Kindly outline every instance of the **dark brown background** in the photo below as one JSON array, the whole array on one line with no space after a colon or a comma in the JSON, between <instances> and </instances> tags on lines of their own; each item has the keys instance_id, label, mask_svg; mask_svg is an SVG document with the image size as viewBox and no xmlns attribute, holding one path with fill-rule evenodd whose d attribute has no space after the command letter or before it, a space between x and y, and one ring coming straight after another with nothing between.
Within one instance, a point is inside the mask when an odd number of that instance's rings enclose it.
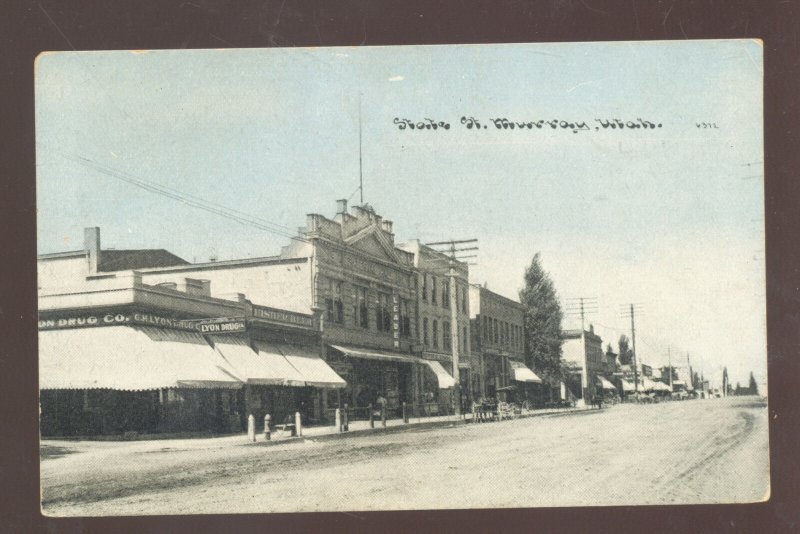
<instances>
[{"instance_id":1,"label":"dark brown background","mask_svg":"<svg viewBox=\"0 0 800 534\"><path fill-rule=\"evenodd\" d=\"M3 94L0 195L3 241L0 361L2 385L2 484L0 530L12 532L154 531L181 532L234 529L305 532L310 530L492 532L515 530L613 532L716 531L777 532L798 531L798 402L798 333L800 329L798 194L798 107L800 68L798 3L793 1L689 1L519 0L420 2L367 0L338 2L279 0L240 3L229 0L150 1L102 1L24 0L2 10L0 78ZM763 38L765 49L765 141L769 373L772 467L772 500L765 504L738 506L643 507L364 513L295 514L47 520L39 515L36 351L35 184L33 85L33 59L42 50L63 50L425 44L734 38Z\"/></svg>"}]
</instances>

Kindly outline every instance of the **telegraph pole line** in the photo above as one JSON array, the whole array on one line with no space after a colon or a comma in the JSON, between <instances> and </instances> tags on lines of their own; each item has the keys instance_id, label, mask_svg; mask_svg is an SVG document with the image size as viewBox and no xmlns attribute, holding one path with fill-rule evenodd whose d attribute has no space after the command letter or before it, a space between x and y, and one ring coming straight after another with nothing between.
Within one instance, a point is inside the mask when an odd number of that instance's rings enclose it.
<instances>
[{"instance_id":1,"label":"telegraph pole line","mask_svg":"<svg viewBox=\"0 0 800 534\"><path fill-rule=\"evenodd\" d=\"M458 275L456 268L456 262L462 260L456 254L461 251L469 251L478 250L477 246L457 248L456 245L468 243L476 243L478 239L466 239L427 243L426 246L446 246L447 248L438 252L449 254L447 277L448 277L450 314L451 318L450 324L452 364L452 374L455 383L454 388L454 411L456 416L461 416L461 398L462 398L459 361L460 355L460 341L459 337L457 281ZM464 339L465 345L468 340Z\"/></svg>"},{"instance_id":2,"label":"telegraph pole line","mask_svg":"<svg viewBox=\"0 0 800 534\"><path fill-rule=\"evenodd\" d=\"M565 314L574 316L579 314L581 319L581 343L583 350L583 359L581 371L581 398L586 404L586 389L591 389L593 393L593 388L590 388L590 379L588 373L588 356L586 346L586 341L585 318L588 313L597 313L597 297L576 297L566 299Z\"/></svg>"}]
</instances>

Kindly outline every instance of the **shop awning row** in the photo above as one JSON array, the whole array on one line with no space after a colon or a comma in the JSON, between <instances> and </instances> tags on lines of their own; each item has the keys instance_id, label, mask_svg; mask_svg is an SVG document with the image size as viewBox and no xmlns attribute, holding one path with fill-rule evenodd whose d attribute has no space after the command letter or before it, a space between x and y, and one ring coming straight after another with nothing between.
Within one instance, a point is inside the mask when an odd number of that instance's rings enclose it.
<instances>
[{"instance_id":1,"label":"shop awning row","mask_svg":"<svg viewBox=\"0 0 800 534\"><path fill-rule=\"evenodd\" d=\"M198 333L168 330L152 327L111 326L107 327L46 331L39 332L39 389L112 389L130 391L180 387L209 388L240 388L244 382L231 365L224 361Z\"/></svg>"},{"instance_id":2,"label":"shop awning row","mask_svg":"<svg viewBox=\"0 0 800 534\"><path fill-rule=\"evenodd\" d=\"M440 389L448 389L455 387L455 379L444 367L440 362L433 360L429 360L415 356L387 351L339 345L329 345L333 348L348 357L361 358L389 362L414 363L427 366L435 375ZM468 367L469 363L459 364L459 368Z\"/></svg>"},{"instance_id":3,"label":"shop awning row","mask_svg":"<svg viewBox=\"0 0 800 534\"><path fill-rule=\"evenodd\" d=\"M39 334L39 367L40 389L114 389L127 391L169 388L240 388L246 383L260 385L307 386L337 388L347 385L321 358L303 348L257 342L255 352L245 336L209 336L208 340L198 333L147 327L114 326L110 327L44 331Z\"/></svg>"},{"instance_id":4,"label":"shop awning row","mask_svg":"<svg viewBox=\"0 0 800 534\"><path fill-rule=\"evenodd\" d=\"M513 372L515 381L533 383L542 383L542 381L532 370L527 367L524 363L512 360L508 360Z\"/></svg>"}]
</instances>

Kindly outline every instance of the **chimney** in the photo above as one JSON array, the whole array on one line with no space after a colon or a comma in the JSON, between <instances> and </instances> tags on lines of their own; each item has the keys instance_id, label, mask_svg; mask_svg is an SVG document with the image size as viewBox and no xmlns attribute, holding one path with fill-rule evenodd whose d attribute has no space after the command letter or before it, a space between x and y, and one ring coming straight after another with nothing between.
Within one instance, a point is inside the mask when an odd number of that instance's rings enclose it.
<instances>
[{"instance_id":1,"label":"chimney","mask_svg":"<svg viewBox=\"0 0 800 534\"><path fill-rule=\"evenodd\" d=\"M89 256L89 264L90 274L97 273L100 262L100 227L89 227L84 229L84 250L88 252Z\"/></svg>"},{"instance_id":2,"label":"chimney","mask_svg":"<svg viewBox=\"0 0 800 534\"><path fill-rule=\"evenodd\" d=\"M392 221L388 220L383 220L382 223L382 227L384 231L391 234L392 232L393 225Z\"/></svg>"},{"instance_id":3,"label":"chimney","mask_svg":"<svg viewBox=\"0 0 800 534\"><path fill-rule=\"evenodd\" d=\"M347 199L340 199L336 201L337 211L337 215L346 215L347 213L347 206L348 202Z\"/></svg>"}]
</instances>

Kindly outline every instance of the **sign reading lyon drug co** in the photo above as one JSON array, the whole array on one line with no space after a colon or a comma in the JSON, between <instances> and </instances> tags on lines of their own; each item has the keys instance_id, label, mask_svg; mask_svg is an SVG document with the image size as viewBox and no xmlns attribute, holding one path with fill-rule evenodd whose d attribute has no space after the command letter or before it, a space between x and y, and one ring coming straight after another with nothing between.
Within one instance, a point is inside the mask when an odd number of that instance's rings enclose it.
<instances>
[{"instance_id":1,"label":"sign reading lyon drug co","mask_svg":"<svg viewBox=\"0 0 800 534\"><path fill-rule=\"evenodd\" d=\"M140 312L108 312L110 313L67 316L52 318L41 318L38 322L39 329L43 330L120 325L129 324L155 326L167 328L194 331L205 333L226 333L241 332L246 330L246 324L244 318L221 318L193 320L178 319Z\"/></svg>"}]
</instances>

